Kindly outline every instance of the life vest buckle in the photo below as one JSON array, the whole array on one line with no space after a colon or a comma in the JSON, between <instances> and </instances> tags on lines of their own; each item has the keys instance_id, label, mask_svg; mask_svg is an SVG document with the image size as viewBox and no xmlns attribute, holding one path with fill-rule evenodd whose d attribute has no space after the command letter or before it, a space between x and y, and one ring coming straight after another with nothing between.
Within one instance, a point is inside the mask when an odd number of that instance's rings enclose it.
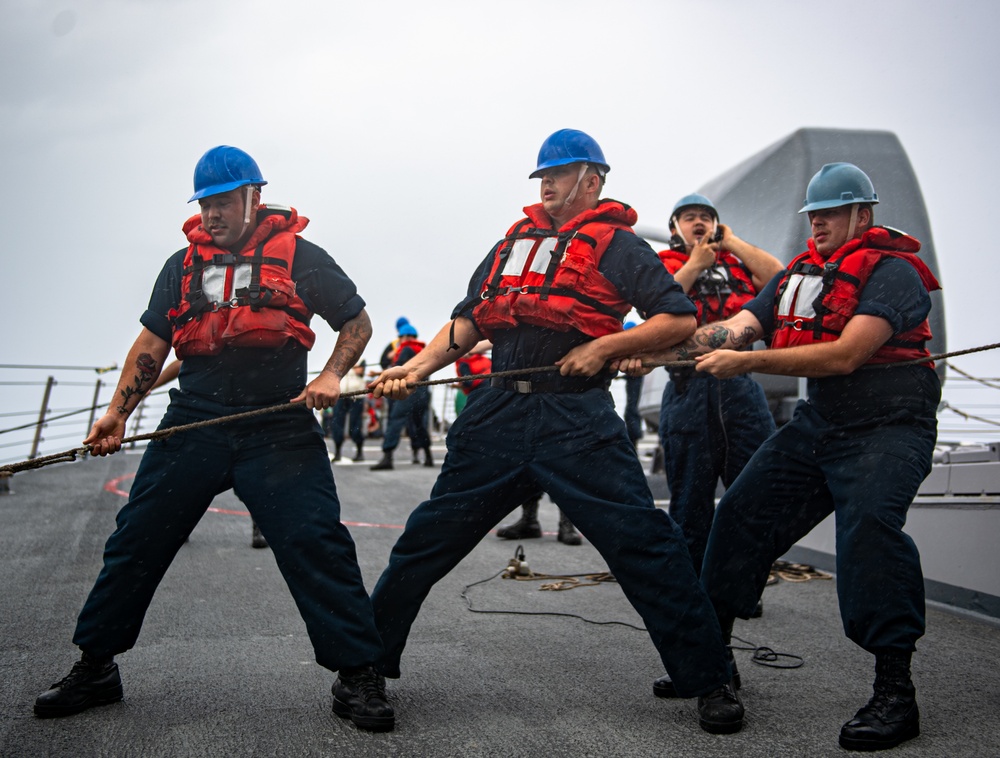
<instances>
[{"instance_id":1,"label":"life vest buckle","mask_svg":"<svg viewBox=\"0 0 1000 758\"><path fill-rule=\"evenodd\" d=\"M804 323L803 319L799 318L791 322L790 323L793 329L797 331L802 331Z\"/></svg>"},{"instance_id":2,"label":"life vest buckle","mask_svg":"<svg viewBox=\"0 0 1000 758\"><path fill-rule=\"evenodd\" d=\"M215 302L212 303L211 312L217 312L222 309L227 308L235 308L240 306L240 300L238 297L234 297L227 301Z\"/></svg>"}]
</instances>

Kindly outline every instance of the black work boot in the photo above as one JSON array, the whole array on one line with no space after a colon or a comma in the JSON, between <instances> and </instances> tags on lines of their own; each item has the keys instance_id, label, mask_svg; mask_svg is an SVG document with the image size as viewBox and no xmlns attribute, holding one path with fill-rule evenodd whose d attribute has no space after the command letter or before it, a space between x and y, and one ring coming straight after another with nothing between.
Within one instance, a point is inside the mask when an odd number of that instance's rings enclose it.
<instances>
[{"instance_id":1,"label":"black work boot","mask_svg":"<svg viewBox=\"0 0 1000 758\"><path fill-rule=\"evenodd\" d=\"M352 460L355 462L360 462L364 461L363 447L359 445L357 448L357 452Z\"/></svg>"},{"instance_id":2,"label":"black work boot","mask_svg":"<svg viewBox=\"0 0 1000 758\"><path fill-rule=\"evenodd\" d=\"M887 652L876 655L876 676L871 699L842 727L839 738L839 745L847 750L870 751L888 749L919 735L919 712L915 698L915 689L910 677L910 652Z\"/></svg>"},{"instance_id":3,"label":"black work boot","mask_svg":"<svg viewBox=\"0 0 1000 758\"><path fill-rule=\"evenodd\" d=\"M582 541L581 537L574 526L560 509L557 540L562 543L571 546L576 546L581 545Z\"/></svg>"},{"instance_id":4,"label":"black work boot","mask_svg":"<svg viewBox=\"0 0 1000 758\"><path fill-rule=\"evenodd\" d=\"M373 471L390 470L394 469L393 462L393 455L392 451L383 451L383 455L380 461L369 468Z\"/></svg>"},{"instance_id":5,"label":"black work boot","mask_svg":"<svg viewBox=\"0 0 1000 758\"><path fill-rule=\"evenodd\" d=\"M664 675L653 682L653 692L656 697L665 698L675 698L679 697L675 689L672 681L668 675ZM727 645L726 652L733 676L732 681L733 690L739 690L741 687L741 678L736 665L734 656L731 647Z\"/></svg>"},{"instance_id":6,"label":"black work boot","mask_svg":"<svg viewBox=\"0 0 1000 758\"><path fill-rule=\"evenodd\" d=\"M543 535L537 517L539 503L537 499L523 503L521 518L513 524L501 526L496 533L498 538L505 539L526 539L539 538Z\"/></svg>"},{"instance_id":7,"label":"black work boot","mask_svg":"<svg viewBox=\"0 0 1000 758\"><path fill-rule=\"evenodd\" d=\"M341 459L341 449L342 445L338 444L335 448L335 453L332 462L339 462Z\"/></svg>"},{"instance_id":8,"label":"black work boot","mask_svg":"<svg viewBox=\"0 0 1000 758\"><path fill-rule=\"evenodd\" d=\"M342 669L332 689L333 695L333 712L343 718L349 718L359 728L375 732L391 731L394 727L394 711L387 701L384 677L369 666L357 669Z\"/></svg>"},{"instance_id":9,"label":"black work boot","mask_svg":"<svg viewBox=\"0 0 1000 758\"><path fill-rule=\"evenodd\" d=\"M419 453L418 449L412 449L412 459L411 463L414 465L419 465L421 461L420 460Z\"/></svg>"},{"instance_id":10,"label":"black work boot","mask_svg":"<svg viewBox=\"0 0 1000 758\"><path fill-rule=\"evenodd\" d=\"M117 664L111 658L97 659L84 653L79 661L74 664L69 675L52 685L50 689L39 695L34 704L35 715L42 718L67 716L81 712L91 707L117 702L123 700L123 689Z\"/></svg>"},{"instance_id":11,"label":"black work boot","mask_svg":"<svg viewBox=\"0 0 1000 758\"><path fill-rule=\"evenodd\" d=\"M739 696L731 682L708 694L698 698L699 723L702 729L712 734L728 734L738 732L742 727L744 712L744 708Z\"/></svg>"},{"instance_id":12,"label":"black work boot","mask_svg":"<svg viewBox=\"0 0 1000 758\"><path fill-rule=\"evenodd\" d=\"M252 532L251 547L258 549L268 548L269 546L260 529L256 522L252 520Z\"/></svg>"},{"instance_id":13,"label":"black work boot","mask_svg":"<svg viewBox=\"0 0 1000 758\"><path fill-rule=\"evenodd\" d=\"M435 466L430 447L424 448L425 453L425 457L423 465L426 467L431 467Z\"/></svg>"}]
</instances>

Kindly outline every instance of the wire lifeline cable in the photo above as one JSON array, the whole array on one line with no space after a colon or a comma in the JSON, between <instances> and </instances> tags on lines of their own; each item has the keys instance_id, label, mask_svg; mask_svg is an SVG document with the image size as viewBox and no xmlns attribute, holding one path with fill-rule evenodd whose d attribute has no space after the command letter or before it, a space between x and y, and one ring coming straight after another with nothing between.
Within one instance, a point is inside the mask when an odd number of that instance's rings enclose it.
<instances>
[{"instance_id":1,"label":"wire lifeline cable","mask_svg":"<svg viewBox=\"0 0 1000 758\"><path fill-rule=\"evenodd\" d=\"M301 403L289 402L255 410L161 430L122 439L122 444L157 439L165 439L176 433L253 417L282 410L301 407ZM75 461L79 457L90 452L88 445L54 454L0 466L0 476L8 476L21 471L37 469L54 463ZM551 366L516 369L477 375L416 382L408 386L417 387L461 383L486 379L560 371L558 366ZM904 367L999 348L1000 342L979 347L933 355L923 358L899 362L880 364L866 364L870 368ZM697 365L695 360L681 360L645 364L650 368L688 368ZM345 398L369 394L368 389L340 395Z\"/></svg>"},{"instance_id":2,"label":"wire lifeline cable","mask_svg":"<svg viewBox=\"0 0 1000 758\"><path fill-rule=\"evenodd\" d=\"M243 420L279 411L305 407L302 403L285 403L184 425L159 430L121 439L121 445L135 442L151 440L166 439L174 434L238 420ZM57 463L74 461L90 452L90 446L83 446L54 454L0 466L0 476L8 476L23 471L36 469ZM416 387L460 383L494 377L520 376L529 374L559 371L557 366L547 366L504 371L487 374L416 382L409 386ZM346 398L370 394L370 390L366 389L348 393L343 393L340 397Z\"/></svg>"}]
</instances>

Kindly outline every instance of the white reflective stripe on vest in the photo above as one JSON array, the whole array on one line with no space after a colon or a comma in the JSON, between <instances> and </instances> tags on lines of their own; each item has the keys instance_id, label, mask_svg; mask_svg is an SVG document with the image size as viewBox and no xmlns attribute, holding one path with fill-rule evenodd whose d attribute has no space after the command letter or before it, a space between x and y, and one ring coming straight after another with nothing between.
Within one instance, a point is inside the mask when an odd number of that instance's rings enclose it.
<instances>
[{"instance_id":1,"label":"white reflective stripe on vest","mask_svg":"<svg viewBox=\"0 0 1000 758\"><path fill-rule=\"evenodd\" d=\"M523 239L515 241L501 273L505 276L519 276L529 271L544 274L548 267L551 257L551 252L555 248L557 241L555 237L548 237L541 240ZM537 249L528 269L524 270L532 251L537 245Z\"/></svg>"},{"instance_id":2,"label":"white reflective stripe on vest","mask_svg":"<svg viewBox=\"0 0 1000 758\"><path fill-rule=\"evenodd\" d=\"M227 302L233 297L232 293L225 291L226 275L229 267L210 265L204 269L202 281L202 289L209 302L216 304ZM234 291L243 288L248 287L251 281L252 269L251 264L241 264L234 267L233 286Z\"/></svg>"},{"instance_id":3,"label":"white reflective stripe on vest","mask_svg":"<svg viewBox=\"0 0 1000 758\"><path fill-rule=\"evenodd\" d=\"M778 316L782 318L799 318L812 319L817 316L813 304L822 292L823 282L820 276L804 276L800 274L792 274L778 304Z\"/></svg>"}]
</instances>

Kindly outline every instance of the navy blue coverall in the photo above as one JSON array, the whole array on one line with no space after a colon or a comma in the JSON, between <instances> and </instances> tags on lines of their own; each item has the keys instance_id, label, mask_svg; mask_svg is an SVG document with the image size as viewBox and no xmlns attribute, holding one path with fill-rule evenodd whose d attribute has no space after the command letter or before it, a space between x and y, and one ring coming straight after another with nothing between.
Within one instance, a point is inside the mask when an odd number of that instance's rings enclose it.
<instances>
[{"instance_id":1,"label":"navy blue coverall","mask_svg":"<svg viewBox=\"0 0 1000 758\"><path fill-rule=\"evenodd\" d=\"M660 441L663 446L666 475L670 491L670 514L684 532L694 565L700 571L715 512L716 489L720 479L726 488L730 487L753 454L776 428L763 389L749 374L721 380L708 374L682 369L671 373L671 380L664 389L660 412Z\"/></svg>"},{"instance_id":2,"label":"navy blue coverall","mask_svg":"<svg viewBox=\"0 0 1000 758\"><path fill-rule=\"evenodd\" d=\"M215 496L232 487L264 534L303 618L319 664L331 670L372 664L381 657L382 649L351 536L340 522L340 506L322 433L313 413L303 406L245 420L198 429L150 442L139 466L128 501L117 516L117 528L106 543L103 568L79 616L74 641L85 653L101 658L121 653L134 646L153 594L174 557ZM292 340L279 350L226 348L219 356L185 358L160 429L287 402L305 387L307 350ZM324 250L299 238L291 274L301 299L336 330L363 311L364 303L351 280ZM184 249L166 261L141 321L145 327L168 342L172 335L166 312L179 304Z\"/></svg>"},{"instance_id":3,"label":"navy blue coverall","mask_svg":"<svg viewBox=\"0 0 1000 758\"><path fill-rule=\"evenodd\" d=\"M541 487L604 557L626 596L642 616L654 644L682 696L704 695L731 680L717 621L693 569L681 531L665 512L655 507L640 463L610 396L608 375L591 378L532 374L532 392L524 395L503 380L475 392L448 432L446 460L429 498L414 510L371 597L386 653L379 669L390 678L400 676L400 661L409 631L430 588L460 562L502 518ZM646 317L661 313L690 314L695 310L647 244L631 233L619 230L601 260L599 271ZM575 331L559 332L535 326L523 325L493 334L493 371L550 365L590 337ZM471 279L468 295L452 314L470 318L493 259L492 250Z\"/></svg>"},{"instance_id":4,"label":"navy blue coverall","mask_svg":"<svg viewBox=\"0 0 1000 758\"><path fill-rule=\"evenodd\" d=\"M762 387L747 374L722 380L690 368L669 370L670 380L664 388L660 409L660 440L664 453L665 472L670 492L669 513L684 532L696 571L700 571L708 538L715 512L715 495L720 478L726 489L731 485L756 450L775 429ZM706 293L696 284L693 296L700 299L699 326L721 320L727 312L723 306L733 293L724 294L715 283ZM731 254L727 254L731 265L740 267L748 280L752 279L751 272ZM720 266L709 271L723 271L724 282L730 276L724 267ZM667 269L681 265L673 257Z\"/></svg>"},{"instance_id":5,"label":"navy blue coverall","mask_svg":"<svg viewBox=\"0 0 1000 758\"><path fill-rule=\"evenodd\" d=\"M701 576L721 620L751 616L774 561L832 512L836 515L837 588L843 625L848 638L869 652L913 651L925 628L924 589L918 551L912 539L902 531L908 509L931 465L936 433L936 411L940 398L940 383L935 371L923 366L860 369L848 375L808 380L808 399L799 402L792 419L763 444L718 504ZM898 335L921 324L930 310L931 300L912 265L890 258L878 264L865 287L855 314L883 317ZM757 317L767 334L773 331L775 290L780 273L746 308Z\"/></svg>"},{"instance_id":6,"label":"navy blue coverall","mask_svg":"<svg viewBox=\"0 0 1000 758\"><path fill-rule=\"evenodd\" d=\"M391 401L388 412L388 420L381 449L386 453L390 453L398 447L404 427L409 437L412 450L430 449L430 437L427 429L431 395L428 387L423 386L417 388L409 397ZM390 364L394 366L403 364L418 353L411 347L404 347Z\"/></svg>"}]
</instances>

